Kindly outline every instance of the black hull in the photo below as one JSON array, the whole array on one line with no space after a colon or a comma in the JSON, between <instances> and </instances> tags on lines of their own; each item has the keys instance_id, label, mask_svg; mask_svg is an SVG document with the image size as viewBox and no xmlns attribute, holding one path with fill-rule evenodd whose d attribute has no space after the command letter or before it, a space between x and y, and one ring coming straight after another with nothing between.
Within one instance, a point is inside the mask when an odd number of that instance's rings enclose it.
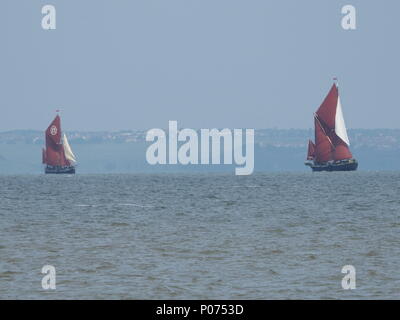
<instances>
[{"instance_id":1,"label":"black hull","mask_svg":"<svg viewBox=\"0 0 400 320\"><path fill-rule=\"evenodd\" d=\"M45 169L45 173L48 174L75 174L75 167L73 166L68 166L64 167L58 166L52 167L54 166L46 166Z\"/></svg>"},{"instance_id":2,"label":"black hull","mask_svg":"<svg viewBox=\"0 0 400 320\"><path fill-rule=\"evenodd\" d=\"M353 171L357 170L358 166L358 164L357 160L353 159L350 160L333 163L320 164L316 163L306 163L307 166L310 166L313 172L317 172L326 171L330 172L337 171Z\"/></svg>"}]
</instances>

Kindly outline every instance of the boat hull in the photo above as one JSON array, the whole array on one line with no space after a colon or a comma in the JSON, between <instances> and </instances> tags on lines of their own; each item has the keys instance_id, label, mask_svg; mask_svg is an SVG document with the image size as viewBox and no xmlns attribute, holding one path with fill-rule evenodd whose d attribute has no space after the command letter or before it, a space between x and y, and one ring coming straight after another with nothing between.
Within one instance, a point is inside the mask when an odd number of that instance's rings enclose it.
<instances>
[{"instance_id":1,"label":"boat hull","mask_svg":"<svg viewBox=\"0 0 400 320\"><path fill-rule=\"evenodd\" d=\"M45 169L45 173L48 174L75 174L75 167L73 166L46 166Z\"/></svg>"},{"instance_id":2,"label":"boat hull","mask_svg":"<svg viewBox=\"0 0 400 320\"><path fill-rule=\"evenodd\" d=\"M309 162L305 165L310 166L313 172L328 171L328 172L339 171L353 171L357 170L358 166L358 162L354 159L349 159L351 160L341 161L342 162L329 163L321 164Z\"/></svg>"}]
</instances>

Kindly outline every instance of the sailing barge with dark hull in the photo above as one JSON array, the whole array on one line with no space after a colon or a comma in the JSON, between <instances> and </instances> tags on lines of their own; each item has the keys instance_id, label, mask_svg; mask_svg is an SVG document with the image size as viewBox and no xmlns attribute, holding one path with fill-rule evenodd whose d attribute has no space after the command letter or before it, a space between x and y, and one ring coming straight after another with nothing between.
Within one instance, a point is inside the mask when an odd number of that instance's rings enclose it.
<instances>
[{"instance_id":1,"label":"sailing barge with dark hull","mask_svg":"<svg viewBox=\"0 0 400 320\"><path fill-rule=\"evenodd\" d=\"M353 157L349 147L350 144L343 116L337 82L335 82L329 92L322 104L314 115L315 135L315 143L309 139L307 159L305 165L310 166L313 171L353 171L357 169L359 163Z\"/></svg>"},{"instance_id":2,"label":"sailing barge with dark hull","mask_svg":"<svg viewBox=\"0 0 400 320\"><path fill-rule=\"evenodd\" d=\"M61 133L61 122L60 117L61 116L57 115L45 132L45 136L46 148L43 148L42 153L42 161L45 166L45 174L75 174L75 170L76 160L71 148L68 142L66 135Z\"/></svg>"}]
</instances>

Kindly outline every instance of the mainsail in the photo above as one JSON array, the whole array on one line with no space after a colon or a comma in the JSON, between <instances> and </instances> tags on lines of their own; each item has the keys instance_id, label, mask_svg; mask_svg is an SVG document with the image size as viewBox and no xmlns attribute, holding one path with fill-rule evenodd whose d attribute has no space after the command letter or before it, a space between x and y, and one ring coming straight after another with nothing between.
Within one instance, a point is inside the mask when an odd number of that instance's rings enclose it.
<instances>
[{"instance_id":1,"label":"mainsail","mask_svg":"<svg viewBox=\"0 0 400 320\"><path fill-rule=\"evenodd\" d=\"M339 94L337 83L334 83L325 99L315 114L315 161L319 163L327 162L332 160L337 161L347 159L351 159L352 155L349 149L350 142L348 137L343 115Z\"/></svg>"},{"instance_id":2,"label":"mainsail","mask_svg":"<svg viewBox=\"0 0 400 320\"><path fill-rule=\"evenodd\" d=\"M66 136L64 132L63 137L63 141L64 153L66 158L71 164L75 164L76 163L76 159L69 144Z\"/></svg>"},{"instance_id":3,"label":"mainsail","mask_svg":"<svg viewBox=\"0 0 400 320\"><path fill-rule=\"evenodd\" d=\"M42 150L42 162L46 165L44 169L46 174L75 174L75 167L76 161L75 156L72 151L65 134L62 135L61 126L61 121L58 113L45 132L45 136L46 148Z\"/></svg>"},{"instance_id":4,"label":"mainsail","mask_svg":"<svg viewBox=\"0 0 400 320\"><path fill-rule=\"evenodd\" d=\"M47 129L45 133L46 149L43 155L43 159L47 165L54 166L70 166L71 164L67 159L65 155L64 149L61 140L61 127L60 118L58 114Z\"/></svg>"},{"instance_id":5,"label":"mainsail","mask_svg":"<svg viewBox=\"0 0 400 320\"><path fill-rule=\"evenodd\" d=\"M315 117L315 158L316 162L321 163L327 162L331 160L332 160L332 155L334 146L333 145L330 139L326 133L317 117Z\"/></svg>"}]
</instances>

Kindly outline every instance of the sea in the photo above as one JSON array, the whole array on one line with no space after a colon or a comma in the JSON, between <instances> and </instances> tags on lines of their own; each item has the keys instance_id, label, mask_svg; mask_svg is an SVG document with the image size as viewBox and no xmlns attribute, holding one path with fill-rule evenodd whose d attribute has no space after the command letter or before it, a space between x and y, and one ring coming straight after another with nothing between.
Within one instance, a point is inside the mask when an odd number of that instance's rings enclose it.
<instances>
[{"instance_id":1,"label":"sea","mask_svg":"<svg viewBox=\"0 0 400 320\"><path fill-rule=\"evenodd\" d=\"M257 173L250 176L236 176L230 173L152 174L0 175L0 299L400 299L400 172L361 172L303 173ZM55 289L44 286L48 275L44 266L53 266ZM349 275L345 266L351 266L354 285L353 290L343 285L344 278Z\"/></svg>"}]
</instances>

